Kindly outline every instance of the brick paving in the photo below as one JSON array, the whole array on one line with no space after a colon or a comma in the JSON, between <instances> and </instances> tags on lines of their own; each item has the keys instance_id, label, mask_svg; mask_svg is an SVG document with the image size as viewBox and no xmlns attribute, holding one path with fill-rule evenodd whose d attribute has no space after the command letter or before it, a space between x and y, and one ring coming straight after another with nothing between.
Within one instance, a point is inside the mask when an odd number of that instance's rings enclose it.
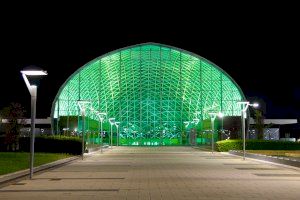
<instances>
[{"instance_id":1,"label":"brick paving","mask_svg":"<svg viewBox=\"0 0 300 200\"><path fill-rule=\"evenodd\" d=\"M0 188L0 199L69 199L126 199L130 200L141 199L153 200L168 199L176 200L181 199L227 199L231 200L238 199L278 199L282 200L286 199L293 200L300 199L300 170L260 162L248 159L244 161L239 157L217 153L206 152L188 147L114 147L113 149L109 149L102 154L98 152L87 155L83 161L79 160L64 166L35 175L33 180L25 180Z\"/></svg>"}]
</instances>

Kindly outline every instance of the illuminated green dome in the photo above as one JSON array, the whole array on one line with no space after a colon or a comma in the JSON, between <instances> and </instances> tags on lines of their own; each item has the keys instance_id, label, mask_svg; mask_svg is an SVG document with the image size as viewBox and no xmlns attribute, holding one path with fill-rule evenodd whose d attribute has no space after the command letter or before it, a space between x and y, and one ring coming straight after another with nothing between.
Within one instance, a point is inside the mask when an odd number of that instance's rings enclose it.
<instances>
[{"instance_id":1,"label":"illuminated green dome","mask_svg":"<svg viewBox=\"0 0 300 200\"><path fill-rule=\"evenodd\" d=\"M120 143L126 145L129 141L144 141L148 138L161 144L179 144L182 140L182 133L185 121L191 121L195 118L199 118L200 122L208 118L208 110L212 109L221 112L226 116L240 116L240 108L236 102L245 98L239 87L227 73L211 62L197 55L174 47L152 43L147 43L128 47L111 52L97 58L86 64L73 73L61 87L53 103L51 116L56 122L55 128L60 129L58 119L67 116L72 119L80 115L77 100L90 100L92 109L102 112L106 112L109 119L113 117L120 122ZM97 115L90 111L86 114L91 121L98 121ZM106 120L106 128L108 123Z\"/></svg>"}]
</instances>

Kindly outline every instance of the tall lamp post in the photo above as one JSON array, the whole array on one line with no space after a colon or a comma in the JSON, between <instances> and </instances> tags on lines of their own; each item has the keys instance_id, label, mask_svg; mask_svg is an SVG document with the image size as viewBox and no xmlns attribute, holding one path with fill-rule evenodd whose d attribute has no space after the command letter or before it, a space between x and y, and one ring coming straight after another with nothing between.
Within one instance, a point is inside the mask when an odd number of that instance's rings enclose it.
<instances>
[{"instance_id":1,"label":"tall lamp post","mask_svg":"<svg viewBox=\"0 0 300 200\"><path fill-rule=\"evenodd\" d=\"M241 105L241 114L242 128L243 144L243 160L245 160L245 139L246 141L245 134L245 120L247 117L246 112L249 106L256 107L260 106L259 105L258 103L249 104L251 103L248 101L240 101L236 103L238 103L238 105Z\"/></svg>"},{"instance_id":2,"label":"tall lamp post","mask_svg":"<svg viewBox=\"0 0 300 200\"><path fill-rule=\"evenodd\" d=\"M31 96L31 124L30 151L30 178L31 180L33 175L34 157L34 148L35 128L36 108L37 92L37 85L36 83L30 84L29 80L28 80L27 76L37 81L38 80L43 76L47 75L47 72L42 70L32 69L25 69L21 71L22 75L23 78Z\"/></svg>"},{"instance_id":3,"label":"tall lamp post","mask_svg":"<svg viewBox=\"0 0 300 200\"><path fill-rule=\"evenodd\" d=\"M101 153L103 153L103 121L105 117L107 114L108 113L100 112L96 111L96 114L99 118L101 126L101 132L100 130L101 138ZM98 139L100 139L99 136L98 134Z\"/></svg>"},{"instance_id":4,"label":"tall lamp post","mask_svg":"<svg viewBox=\"0 0 300 200\"><path fill-rule=\"evenodd\" d=\"M111 130L110 141L110 146L112 149L113 141L112 139L113 135L113 131L112 133L113 126L115 123L115 118L109 118L109 122L111 126Z\"/></svg>"},{"instance_id":5,"label":"tall lamp post","mask_svg":"<svg viewBox=\"0 0 300 200\"><path fill-rule=\"evenodd\" d=\"M210 112L208 113L211 119L211 125L212 135L211 139L212 153L214 153L214 122L217 116L220 118L224 117L222 116L224 115L220 112L216 113L218 112Z\"/></svg>"},{"instance_id":6,"label":"tall lamp post","mask_svg":"<svg viewBox=\"0 0 300 200\"><path fill-rule=\"evenodd\" d=\"M115 122L115 125L117 129L117 146L119 146L119 128L120 122Z\"/></svg>"},{"instance_id":7,"label":"tall lamp post","mask_svg":"<svg viewBox=\"0 0 300 200\"><path fill-rule=\"evenodd\" d=\"M85 114L88 104L90 104L90 101L84 100L78 100L77 102L81 112L82 118L82 159L83 161L84 151L84 141L85 125Z\"/></svg>"},{"instance_id":8,"label":"tall lamp post","mask_svg":"<svg viewBox=\"0 0 300 200\"><path fill-rule=\"evenodd\" d=\"M187 130L190 123L190 121L185 121L182 123L184 123L186 135L185 134L185 139L187 139L187 133L188 135ZM181 137L181 141L183 144L182 139L182 134Z\"/></svg>"},{"instance_id":9,"label":"tall lamp post","mask_svg":"<svg viewBox=\"0 0 300 200\"><path fill-rule=\"evenodd\" d=\"M193 119L192 123L194 123L194 128L193 133L195 134L191 135L194 137L189 139L191 140L189 141L193 141L194 146L197 146L197 135L196 137L197 132L196 127L200 121L200 119L196 117L196 118Z\"/></svg>"}]
</instances>

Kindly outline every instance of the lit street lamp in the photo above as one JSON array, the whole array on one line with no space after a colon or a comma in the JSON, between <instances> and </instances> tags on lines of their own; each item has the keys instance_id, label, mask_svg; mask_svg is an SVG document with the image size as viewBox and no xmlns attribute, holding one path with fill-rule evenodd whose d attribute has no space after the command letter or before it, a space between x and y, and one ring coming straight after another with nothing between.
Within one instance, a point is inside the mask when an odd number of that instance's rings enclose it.
<instances>
[{"instance_id":1,"label":"lit street lamp","mask_svg":"<svg viewBox=\"0 0 300 200\"><path fill-rule=\"evenodd\" d=\"M78 100L77 102L81 112L82 118L82 159L83 161L84 149L84 140L85 124L85 115L86 109L88 104L90 104L90 101L82 100Z\"/></svg>"},{"instance_id":2,"label":"lit street lamp","mask_svg":"<svg viewBox=\"0 0 300 200\"><path fill-rule=\"evenodd\" d=\"M237 104L242 106L241 110L241 114L242 128L243 144L243 160L245 160L245 139L246 141L245 136L245 120L247 117L246 112L249 106L256 107L260 106L259 105L258 103L249 104L251 103L248 101L240 101L236 103L239 103Z\"/></svg>"},{"instance_id":3,"label":"lit street lamp","mask_svg":"<svg viewBox=\"0 0 300 200\"><path fill-rule=\"evenodd\" d=\"M117 129L117 146L119 146L119 129L118 129L120 122L115 122L115 125Z\"/></svg>"},{"instance_id":4,"label":"lit street lamp","mask_svg":"<svg viewBox=\"0 0 300 200\"><path fill-rule=\"evenodd\" d=\"M196 116L191 123L195 124L194 125L194 129L191 129L190 134L190 144L196 146L197 146L197 138L196 133L197 135L196 127L200 121L200 119Z\"/></svg>"},{"instance_id":5,"label":"lit street lamp","mask_svg":"<svg viewBox=\"0 0 300 200\"><path fill-rule=\"evenodd\" d=\"M189 121L185 121L184 124L186 129L189 125L191 123Z\"/></svg>"},{"instance_id":6,"label":"lit street lamp","mask_svg":"<svg viewBox=\"0 0 300 200\"><path fill-rule=\"evenodd\" d=\"M224 117L223 116L223 113L219 112L220 113L214 112L210 112L208 113L211 119L211 127L212 133L211 140L212 150L212 154L214 151L214 122L217 116L220 118Z\"/></svg>"},{"instance_id":7,"label":"lit street lamp","mask_svg":"<svg viewBox=\"0 0 300 200\"><path fill-rule=\"evenodd\" d=\"M21 71L22 75L23 78L31 96L31 128L30 147L30 178L31 180L33 175L34 155L34 148L35 128L36 108L37 92L37 83L34 83L30 84L30 82L27 77L27 76L30 77L30 80L37 81L43 76L47 75L47 72L40 69L39 70L35 69L25 69Z\"/></svg>"},{"instance_id":8,"label":"lit street lamp","mask_svg":"<svg viewBox=\"0 0 300 200\"><path fill-rule=\"evenodd\" d=\"M101 112L103 113L96 111L96 114L99 118L101 126L101 132L100 130L101 138L101 153L103 153L103 127L102 124L103 126L103 121L105 117L107 114L108 113ZM98 139L100 139L99 136L98 134Z\"/></svg>"},{"instance_id":9,"label":"lit street lamp","mask_svg":"<svg viewBox=\"0 0 300 200\"><path fill-rule=\"evenodd\" d=\"M112 136L113 138L113 133L112 132L113 126L115 123L115 118L109 118L109 122L111 126L111 130L110 143L110 147L112 148L113 143Z\"/></svg>"},{"instance_id":10,"label":"lit street lamp","mask_svg":"<svg viewBox=\"0 0 300 200\"><path fill-rule=\"evenodd\" d=\"M196 125L199 123L200 119L196 118L194 120L193 118L193 123Z\"/></svg>"},{"instance_id":11,"label":"lit street lamp","mask_svg":"<svg viewBox=\"0 0 300 200\"><path fill-rule=\"evenodd\" d=\"M186 134L185 138L187 138L187 129L190 123L190 121L185 121L183 122L186 130L186 132L185 130ZM182 137L182 133L181 135L181 143L183 143L183 142L182 139L183 141Z\"/></svg>"}]
</instances>

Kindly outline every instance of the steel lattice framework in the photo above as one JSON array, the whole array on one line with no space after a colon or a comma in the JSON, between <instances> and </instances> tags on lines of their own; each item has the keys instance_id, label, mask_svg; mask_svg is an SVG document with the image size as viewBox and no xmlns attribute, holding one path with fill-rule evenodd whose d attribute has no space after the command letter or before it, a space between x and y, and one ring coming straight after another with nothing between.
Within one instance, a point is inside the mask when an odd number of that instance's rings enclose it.
<instances>
[{"instance_id":1,"label":"steel lattice framework","mask_svg":"<svg viewBox=\"0 0 300 200\"><path fill-rule=\"evenodd\" d=\"M92 109L107 113L108 117L114 117L120 122L120 140L130 139L136 141L149 138L162 144L180 143L181 134L184 122L193 120L195 116L202 120L209 118L207 110L214 109L220 111L226 116L240 116L240 108L236 102L245 98L239 87L229 75L216 65L198 55L176 48L164 45L152 43L146 43L114 51L97 58L88 63L74 72L61 87L53 103L52 110L52 117L56 119L62 116L79 116L78 100L90 100ZM87 112L88 117L93 120L99 120L93 112Z\"/></svg>"}]
</instances>

